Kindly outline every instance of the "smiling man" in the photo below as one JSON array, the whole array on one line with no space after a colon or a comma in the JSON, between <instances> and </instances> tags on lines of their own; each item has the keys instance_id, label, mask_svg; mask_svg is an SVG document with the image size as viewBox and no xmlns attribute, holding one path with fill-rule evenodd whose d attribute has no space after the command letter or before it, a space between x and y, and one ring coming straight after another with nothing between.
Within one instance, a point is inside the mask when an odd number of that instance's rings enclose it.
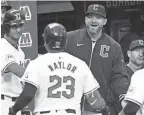
<instances>
[{"instance_id":1,"label":"smiling man","mask_svg":"<svg viewBox=\"0 0 144 115\"><path fill-rule=\"evenodd\" d=\"M129 79L130 81L132 74L133 76L133 73L140 69L142 69L144 57L144 41L142 40L135 40L131 42L129 50L128 49L127 54L129 58L129 63L127 65L127 71L130 79Z\"/></svg>"},{"instance_id":2,"label":"smiling man","mask_svg":"<svg viewBox=\"0 0 144 115\"><path fill-rule=\"evenodd\" d=\"M85 22L86 28L81 29L69 32L67 36L68 38L68 44L66 50L71 54L85 61L98 81L101 87L100 87L99 91L106 101L111 111L109 115L116 115L115 111L118 111L119 105L119 97L121 97L123 93L124 94L125 94L128 88L128 83L125 69L126 67L123 60L123 56L121 48L119 44L112 38L105 33L103 31L103 27L106 23L107 21L106 16L106 12L105 8L101 5L97 4L94 4L89 6L87 11L85 14ZM88 104L86 101L85 106L85 111L94 111Z\"/></svg>"}]
</instances>

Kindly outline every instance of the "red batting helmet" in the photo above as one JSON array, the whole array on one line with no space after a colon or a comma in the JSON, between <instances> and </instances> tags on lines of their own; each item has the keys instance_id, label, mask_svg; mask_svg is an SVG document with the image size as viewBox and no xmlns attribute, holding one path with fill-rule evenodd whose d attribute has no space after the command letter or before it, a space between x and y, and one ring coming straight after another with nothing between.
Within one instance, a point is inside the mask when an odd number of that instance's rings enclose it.
<instances>
[{"instance_id":1,"label":"red batting helmet","mask_svg":"<svg viewBox=\"0 0 144 115\"><path fill-rule=\"evenodd\" d=\"M15 9L10 9L12 10L7 11L4 17L3 22L3 27L6 33L8 33L11 26L16 25L24 24L25 22L25 17L24 13L19 10Z\"/></svg>"},{"instance_id":2,"label":"red batting helmet","mask_svg":"<svg viewBox=\"0 0 144 115\"><path fill-rule=\"evenodd\" d=\"M46 44L47 44L50 49L57 50L61 50L65 48L66 44L66 30L64 26L58 23L52 23L50 24L49 24L45 27L44 32L42 35Z\"/></svg>"}]
</instances>

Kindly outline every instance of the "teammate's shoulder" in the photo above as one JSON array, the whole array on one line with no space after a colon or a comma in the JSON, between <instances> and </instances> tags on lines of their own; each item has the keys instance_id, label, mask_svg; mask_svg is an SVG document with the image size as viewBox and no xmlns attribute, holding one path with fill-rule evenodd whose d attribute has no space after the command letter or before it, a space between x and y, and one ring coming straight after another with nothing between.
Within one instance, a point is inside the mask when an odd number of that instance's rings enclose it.
<instances>
[{"instance_id":1,"label":"teammate's shoulder","mask_svg":"<svg viewBox=\"0 0 144 115\"><path fill-rule=\"evenodd\" d=\"M116 41L110 36L105 33L104 32L104 37L105 37L107 41L108 39L109 44L110 42L111 47L116 47L120 48L121 47L119 43Z\"/></svg>"},{"instance_id":2,"label":"teammate's shoulder","mask_svg":"<svg viewBox=\"0 0 144 115\"><path fill-rule=\"evenodd\" d=\"M35 60L35 63L45 63L45 62L50 60L52 57L51 53L44 53L46 54L42 54L38 56Z\"/></svg>"},{"instance_id":3,"label":"teammate's shoulder","mask_svg":"<svg viewBox=\"0 0 144 115\"><path fill-rule=\"evenodd\" d=\"M139 75L143 73L144 75L144 68L139 70L138 70L133 74L135 74Z\"/></svg>"},{"instance_id":4,"label":"teammate's shoulder","mask_svg":"<svg viewBox=\"0 0 144 115\"><path fill-rule=\"evenodd\" d=\"M44 59L46 55L47 54L40 54L42 55L38 55L38 57L37 57L33 60L35 63L40 61Z\"/></svg>"},{"instance_id":5,"label":"teammate's shoulder","mask_svg":"<svg viewBox=\"0 0 144 115\"><path fill-rule=\"evenodd\" d=\"M13 49L13 47L5 38L1 38L0 42L1 48L1 49L5 49L5 52L11 52L11 49Z\"/></svg>"},{"instance_id":6,"label":"teammate's shoulder","mask_svg":"<svg viewBox=\"0 0 144 115\"><path fill-rule=\"evenodd\" d=\"M30 67L37 68L38 66L37 65L41 66L39 65L41 64L40 61L40 57L36 57L35 59L31 60L29 64L27 65Z\"/></svg>"},{"instance_id":7,"label":"teammate's shoulder","mask_svg":"<svg viewBox=\"0 0 144 115\"><path fill-rule=\"evenodd\" d=\"M7 43L5 38L1 38L0 42L3 46L3 44L7 44Z\"/></svg>"},{"instance_id":8,"label":"teammate's shoulder","mask_svg":"<svg viewBox=\"0 0 144 115\"><path fill-rule=\"evenodd\" d=\"M72 31L67 32L67 36L69 37L77 35L83 32L84 32L84 27L83 29L79 29Z\"/></svg>"},{"instance_id":9,"label":"teammate's shoulder","mask_svg":"<svg viewBox=\"0 0 144 115\"><path fill-rule=\"evenodd\" d=\"M84 61L81 59L68 53L67 53L69 57L69 59L70 59L77 64L83 66L81 65L86 65L85 61Z\"/></svg>"},{"instance_id":10,"label":"teammate's shoulder","mask_svg":"<svg viewBox=\"0 0 144 115\"><path fill-rule=\"evenodd\" d=\"M78 29L78 30L67 32L67 44L70 45L74 43L76 43L83 38L84 34L85 36L84 31L86 29Z\"/></svg>"},{"instance_id":11,"label":"teammate's shoulder","mask_svg":"<svg viewBox=\"0 0 144 115\"><path fill-rule=\"evenodd\" d=\"M112 44L117 44L119 43L115 41L112 37L105 33L104 32L104 37L109 40Z\"/></svg>"},{"instance_id":12,"label":"teammate's shoulder","mask_svg":"<svg viewBox=\"0 0 144 115\"><path fill-rule=\"evenodd\" d=\"M44 55L45 54L38 54L38 57L40 57Z\"/></svg>"},{"instance_id":13,"label":"teammate's shoulder","mask_svg":"<svg viewBox=\"0 0 144 115\"><path fill-rule=\"evenodd\" d=\"M143 75L144 77L144 69L139 69L141 70L137 70L132 76L133 81L134 80L137 79L141 80L139 79L144 79Z\"/></svg>"}]
</instances>

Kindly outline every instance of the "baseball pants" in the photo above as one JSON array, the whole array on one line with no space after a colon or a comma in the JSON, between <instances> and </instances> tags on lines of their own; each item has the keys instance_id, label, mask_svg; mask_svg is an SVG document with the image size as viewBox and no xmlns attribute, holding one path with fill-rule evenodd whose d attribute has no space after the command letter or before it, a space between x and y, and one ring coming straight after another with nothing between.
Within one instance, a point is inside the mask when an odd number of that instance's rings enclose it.
<instances>
[{"instance_id":1,"label":"baseball pants","mask_svg":"<svg viewBox=\"0 0 144 115\"><path fill-rule=\"evenodd\" d=\"M65 110L60 110L56 111L54 110L50 110L52 111L45 113L47 112L36 112L35 115L81 115L81 112L79 111L75 111L75 113L70 113Z\"/></svg>"}]
</instances>

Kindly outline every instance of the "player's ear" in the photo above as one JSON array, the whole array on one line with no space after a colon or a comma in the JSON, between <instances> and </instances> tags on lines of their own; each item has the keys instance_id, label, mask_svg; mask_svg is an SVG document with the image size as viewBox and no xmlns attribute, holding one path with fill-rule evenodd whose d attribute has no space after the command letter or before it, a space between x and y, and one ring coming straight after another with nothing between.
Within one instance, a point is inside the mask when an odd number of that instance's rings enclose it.
<instances>
[{"instance_id":1,"label":"player's ear","mask_svg":"<svg viewBox=\"0 0 144 115\"><path fill-rule=\"evenodd\" d=\"M88 22L88 17L85 17L85 24L89 23Z\"/></svg>"},{"instance_id":2,"label":"player's ear","mask_svg":"<svg viewBox=\"0 0 144 115\"><path fill-rule=\"evenodd\" d=\"M131 55L131 51L128 50L127 53L127 54L130 59Z\"/></svg>"},{"instance_id":3,"label":"player's ear","mask_svg":"<svg viewBox=\"0 0 144 115\"><path fill-rule=\"evenodd\" d=\"M103 25L106 25L107 21L106 17L103 21Z\"/></svg>"}]
</instances>

